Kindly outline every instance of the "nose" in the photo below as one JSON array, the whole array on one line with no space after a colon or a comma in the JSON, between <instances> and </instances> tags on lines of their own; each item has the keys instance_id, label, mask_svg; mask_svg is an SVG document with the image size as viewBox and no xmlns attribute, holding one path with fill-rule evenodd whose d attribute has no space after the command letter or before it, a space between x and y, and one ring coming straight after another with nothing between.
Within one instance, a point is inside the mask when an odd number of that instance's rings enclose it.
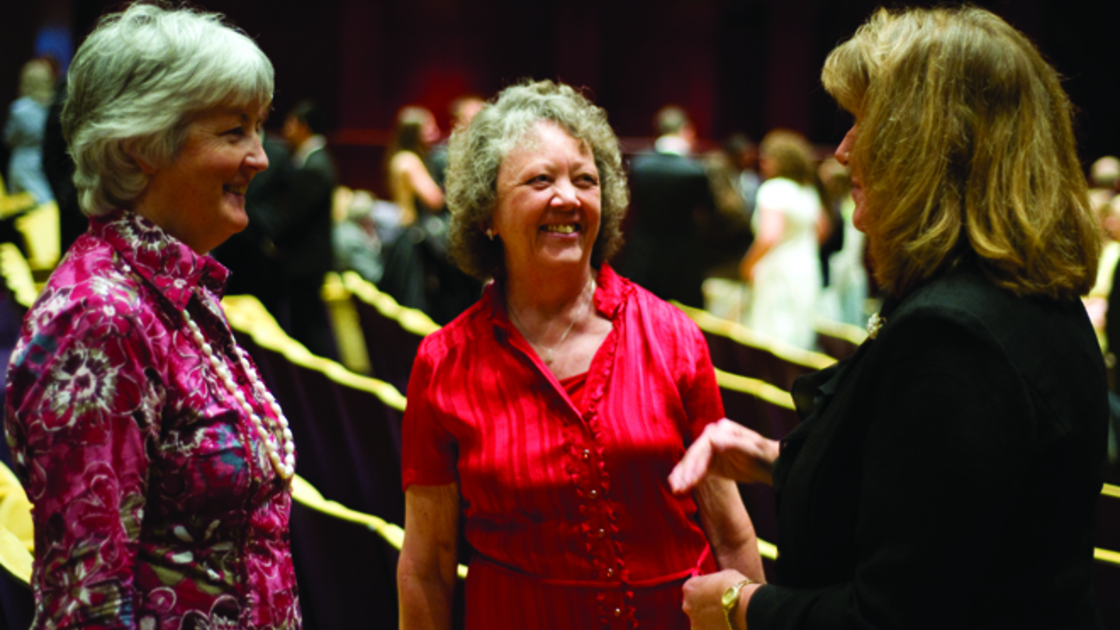
<instances>
[{"instance_id":1,"label":"nose","mask_svg":"<svg viewBox=\"0 0 1120 630\"><path fill-rule=\"evenodd\" d=\"M563 178L557 180L554 186L556 192L552 199L552 206L564 208L569 207L580 208L580 202L577 189L573 182L567 178Z\"/></svg>"},{"instance_id":2,"label":"nose","mask_svg":"<svg viewBox=\"0 0 1120 630\"><path fill-rule=\"evenodd\" d=\"M856 136L856 128L854 125L846 134L843 140L834 153L837 160L844 166L848 166L850 159L852 149L853 149Z\"/></svg>"},{"instance_id":3,"label":"nose","mask_svg":"<svg viewBox=\"0 0 1120 630\"><path fill-rule=\"evenodd\" d=\"M253 140L252 146L245 160L245 166L252 170L254 175L267 169L269 165L269 159L263 149L263 145L260 136L256 136Z\"/></svg>"}]
</instances>

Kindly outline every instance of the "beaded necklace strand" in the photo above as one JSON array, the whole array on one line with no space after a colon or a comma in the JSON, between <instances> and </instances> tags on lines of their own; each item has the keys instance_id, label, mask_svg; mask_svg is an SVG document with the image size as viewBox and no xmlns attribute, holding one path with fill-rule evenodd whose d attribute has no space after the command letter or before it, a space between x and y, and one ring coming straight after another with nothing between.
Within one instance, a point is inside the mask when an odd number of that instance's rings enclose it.
<instances>
[{"instance_id":1,"label":"beaded necklace strand","mask_svg":"<svg viewBox=\"0 0 1120 630\"><path fill-rule=\"evenodd\" d=\"M250 380L254 391L264 400L274 413L276 420L258 415L237 385L230 370L223 359L216 354L199 327L184 307L181 312L194 340L200 345L203 354L227 390L237 401L250 420L264 447L273 468L282 479L291 481L295 471L294 441L288 421L274 397L267 389L251 367L244 351L234 341L234 348L243 370Z\"/></svg>"}]
</instances>

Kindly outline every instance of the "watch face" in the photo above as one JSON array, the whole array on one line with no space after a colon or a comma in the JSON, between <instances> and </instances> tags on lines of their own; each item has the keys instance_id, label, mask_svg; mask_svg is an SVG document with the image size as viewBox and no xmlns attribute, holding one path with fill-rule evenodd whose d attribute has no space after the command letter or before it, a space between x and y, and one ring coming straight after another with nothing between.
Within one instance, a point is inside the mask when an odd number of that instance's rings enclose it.
<instances>
[{"instance_id":1,"label":"watch face","mask_svg":"<svg viewBox=\"0 0 1120 630\"><path fill-rule=\"evenodd\" d=\"M733 609L737 603L738 597L742 586L741 582L728 588L724 593L722 599L722 605L725 610Z\"/></svg>"}]
</instances>

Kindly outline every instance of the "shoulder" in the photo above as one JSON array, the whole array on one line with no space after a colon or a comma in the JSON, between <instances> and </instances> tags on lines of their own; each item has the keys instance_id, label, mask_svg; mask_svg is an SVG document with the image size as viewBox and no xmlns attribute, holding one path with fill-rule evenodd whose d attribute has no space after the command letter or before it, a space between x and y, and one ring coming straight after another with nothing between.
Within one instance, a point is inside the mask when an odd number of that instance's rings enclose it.
<instances>
[{"instance_id":1,"label":"shoulder","mask_svg":"<svg viewBox=\"0 0 1120 630\"><path fill-rule=\"evenodd\" d=\"M633 161L633 169L641 171L664 172L686 174L705 173L703 166L696 160L688 156L670 153L651 152L637 155Z\"/></svg>"},{"instance_id":2,"label":"shoulder","mask_svg":"<svg viewBox=\"0 0 1120 630\"><path fill-rule=\"evenodd\" d=\"M401 173L409 171L423 165L418 155L410 151L400 151L393 156L390 161L390 169L395 172Z\"/></svg>"},{"instance_id":3,"label":"shoulder","mask_svg":"<svg viewBox=\"0 0 1120 630\"><path fill-rule=\"evenodd\" d=\"M944 364L982 361L994 370L1010 371L1040 397L1053 412L1068 417L1064 410L1078 408L1079 402L1099 397L1103 400L1107 388L1102 353L1081 301L1065 302L1019 297L993 284L978 271L962 268L945 274L919 288L891 313L877 343L892 344L907 363L916 364L935 354ZM955 354L948 353L945 348L956 348Z\"/></svg>"},{"instance_id":4,"label":"shoulder","mask_svg":"<svg viewBox=\"0 0 1120 630\"><path fill-rule=\"evenodd\" d=\"M796 196L802 193L801 188L798 184L791 180L784 178L772 178L765 181L759 186L758 193L758 199L761 204L763 200L770 199L787 198L790 196Z\"/></svg>"},{"instance_id":5,"label":"shoulder","mask_svg":"<svg viewBox=\"0 0 1120 630\"><path fill-rule=\"evenodd\" d=\"M334 172L334 161L327 147L323 147L309 154L304 165L304 170L312 172L318 173L324 176L333 176Z\"/></svg>"},{"instance_id":6,"label":"shoulder","mask_svg":"<svg viewBox=\"0 0 1120 630\"><path fill-rule=\"evenodd\" d=\"M110 318L127 318L141 311L151 310L151 306L140 299L141 280L130 272L129 265L103 240L84 235L54 272L24 321L33 324L44 324L54 316L68 310L74 311L85 319L96 319L100 314Z\"/></svg>"},{"instance_id":7,"label":"shoulder","mask_svg":"<svg viewBox=\"0 0 1120 630\"><path fill-rule=\"evenodd\" d=\"M1001 339L1016 340L1026 331L1039 332L1049 330L1051 334L1091 335L1091 326L1080 301L1067 302L1021 297L997 286L978 271L969 267L963 267L943 274L917 289L901 302L891 317L901 322L911 320L935 318L944 319Z\"/></svg>"},{"instance_id":8,"label":"shoulder","mask_svg":"<svg viewBox=\"0 0 1120 630\"><path fill-rule=\"evenodd\" d=\"M168 329L156 305L144 297L146 293L139 280L122 268L120 261L111 255L111 247L86 241L78 246L55 271L47 285L25 317L19 341L13 352L8 374L11 394L18 400L41 375L57 370L76 376L85 372L117 382L119 376L131 370L162 369L164 362L155 356L153 340Z\"/></svg>"},{"instance_id":9,"label":"shoulder","mask_svg":"<svg viewBox=\"0 0 1120 630\"><path fill-rule=\"evenodd\" d=\"M686 339L703 339L701 331L695 322L679 308L655 295L646 289L621 276L615 275L618 285L617 291L625 308L625 316L628 321L640 324L650 337L650 341L659 345L666 345Z\"/></svg>"},{"instance_id":10,"label":"shoulder","mask_svg":"<svg viewBox=\"0 0 1120 630\"><path fill-rule=\"evenodd\" d=\"M431 364L438 364L449 358L450 355L472 347L475 341L482 335L492 335L493 325L490 314L491 308L485 297L473 304L466 310L446 325L428 335L421 341L417 358Z\"/></svg>"}]
</instances>

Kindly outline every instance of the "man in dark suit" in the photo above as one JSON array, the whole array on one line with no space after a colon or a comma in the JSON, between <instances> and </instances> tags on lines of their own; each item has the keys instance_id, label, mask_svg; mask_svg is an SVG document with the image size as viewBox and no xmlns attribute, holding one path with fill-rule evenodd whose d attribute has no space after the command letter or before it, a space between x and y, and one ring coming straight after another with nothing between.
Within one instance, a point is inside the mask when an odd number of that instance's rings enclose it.
<instances>
[{"instance_id":1,"label":"man in dark suit","mask_svg":"<svg viewBox=\"0 0 1120 630\"><path fill-rule=\"evenodd\" d=\"M633 159L631 180L633 224L622 270L626 276L663 299L674 299L691 306L704 307L701 286L704 276L700 225L713 213L715 205L706 174L701 164L691 157L695 135L694 128L683 110L675 106L667 106L658 112L655 120L660 134L653 153L640 155Z\"/></svg>"},{"instance_id":2,"label":"man in dark suit","mask_svg":"<svg viewBox=\"0 0 1120 630\"><path fill-rule=\"evenodd\" d=\"M286 118L283 131L292 151L286 178L286 194L281 209L281 225L274 240L284 279L286 307L281 307L279 318L291 336L302 343L312 352L321 356L334 356L326 310L319 296L325 273L333 268L332 224L331 209L337 178L333 161L326 149L326 141L322 134L324 124L322 112L312 101L303 101L295 106Z\"/></svg>"}]
</instances>

